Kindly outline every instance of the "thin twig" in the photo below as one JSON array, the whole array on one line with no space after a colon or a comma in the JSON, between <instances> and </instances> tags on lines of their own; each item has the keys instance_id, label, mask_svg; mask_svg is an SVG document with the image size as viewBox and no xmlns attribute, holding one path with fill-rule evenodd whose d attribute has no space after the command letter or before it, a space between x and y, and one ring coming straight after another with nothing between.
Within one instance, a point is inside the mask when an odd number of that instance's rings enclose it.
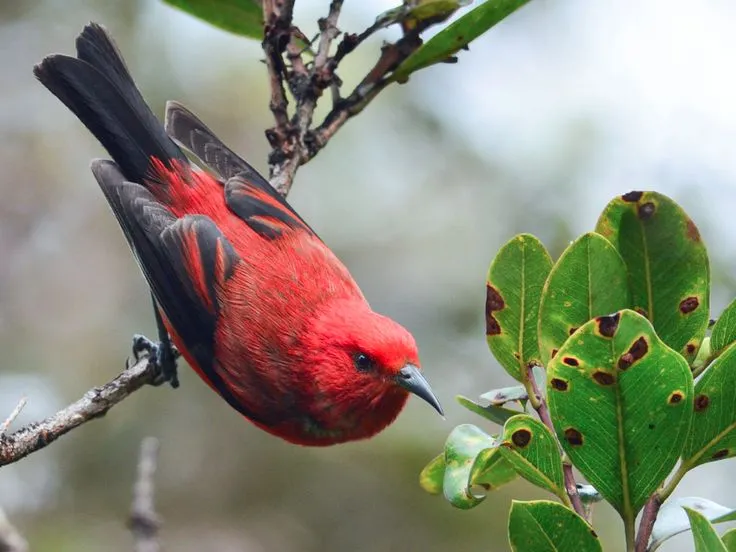
<instances>
[{"instance_id":1,"label":"thin twig","mask_svg":"<svg viewBox=\"0 0 736 552\"><path fill-rule=\"evenodd\" d=\"M301 58L302 50L294 39L302 34L292 23L293 6L286 8L274 0L264 0L264 13L266 20L266 30L263 45L270 77L272 98L271 105L277 125L268 131L267 137L273 149L269 159L271 184L283 195L288 194L298 167L302 164L305 150L305 138L311 126L316 103L323 91L331 85L335 77L329 54L332 41L339 35L337 23L344 0L331 0L328 16L319 20L320 38L315 58L309 71ZM291 121L284 120L282 114L288 119L287 104L284 94L284 79L287 83L296 101L295 114ZM290 69L285 67L282 55L285 49L290 63ZM279 29L288 29L289 35L285 41ZM275 106L283 106L283 114L280 109L273 110Z\"/></svg>"},{"instance_id":2,"label":"thin twig","mask_svg":"<svg viewBox=\"0 0 736 552\"><path fill-rule=\"evenodd\" d=\"M19 402L11 413L5 421L0 427L0 436L4 435L10 426L15 420L21 412L25 406L27 402L27 397L22 397Z\"/></svg>"},{"instance_id":3,"label":"thin twig","mask_svg":"<svg viewBox=\"0 0 736 552\"><path fill-rule=\"evenodd\" d=\"M28 549L28 543L11 523L7 518L2 509L0 509L0 552L26 552Z\"/></svg>"},{"instance_id":4,"label":"thin twig","mask_svg":"<svg viewBox=\"0 0 736 552\"><path fill-rule=\"evenodd\" d=\"M555 431L546 401L539 388L533 373L534 365L527 365L527 378L529 385L528 393L530 397L535 396L536 400L532 401L539 416L541 421L549 428L553 435L555 435ZM566 491L574 510L580 516L585 518L585 509L578 493L577 486L574 476L572 466L568 461L563 461L563 471Z\"/></svg>"},{"instance_id":5,"label":"thin twig","mask_svg":"<svg viewBox=\"0 0 736 552\"><path fill-rule=\"evenodd\" d=\"M306 136L307 150L301 161L303 165L319 153L334 135L348 120L362 111L390 82L387 76L423 44L418 34L425 28L418 27L407 34L394 44L385 45L382 49L382 54L374 66L348 97L337 102L321 124Z\"/></svg>"},{"instance_id":6,"label":"thin twig","mask_svg":"<svg viewBox=\"0 0 736 552\"><path fill-rule=\"evenodd\" d=\"M384 23L376 22L360 34L346 33L337 48L333 61L336 66L340 63L345 56L353 51L367 39L380 29L384 27Z\"/></svg>"},{"instance_id":7,"label":"thin twig","mask_svg":"<svg viewBox=\"0 0 736 552\"><path fill-rule=\"evenodd\" d=\"M660 498L658 493L654 493L645 505L640 522L638 533L636 537L635 552L646 552L648 549L649 542L656 519L663 501Z\"/></svg>"},{"instance_id":8,"label":"thin twig","mask_svg":"<svg viewBox=\"0 0 736 552\"><path fill-rule=\"evenodd\" d=\"M71 430L89 421L103 416L114 406L145 385L155 382L157 370L154 364L150 363L147 356L142 356L138 362L128 368L111 381L101 386L87 391L82 398L41 422L30 424L10 434L0 435L0 466L13 463L46 446Z\"/></svg>"},{"instance_id":9,"label":"thin twig","mask_svg":"<svg viewBox=\"0 0 736 552\"><path fill-rule=\"evenodd\" d=\"M135 540L135 552L158 552L160 548L158 540L158 533L160 525L160 520L155 510L154 503L154 477L157 465L159 442L155 437L147 437L141 443L139 460L137 468L137 476L134 488L132 505L128 525Z\"/></svg>"}]
</instances>

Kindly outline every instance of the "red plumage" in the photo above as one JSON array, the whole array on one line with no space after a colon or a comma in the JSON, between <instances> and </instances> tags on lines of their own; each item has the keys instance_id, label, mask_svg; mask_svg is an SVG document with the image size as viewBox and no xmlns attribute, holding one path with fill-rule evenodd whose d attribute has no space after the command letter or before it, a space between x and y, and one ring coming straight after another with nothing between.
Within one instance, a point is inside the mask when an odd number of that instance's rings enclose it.
<instances>
[{"instance_id":1,"label":"red plumage","mask_svg":"<svg viewBox=\"0 0 736 552\"><path fill-rule=\"evenodd\" d=\"M403 407L410 391L420 396L441 412L439 403L419 371L417 347L411 334L393 320L373 312L346 268L292 208L251 166L228 149L201 121L177 103L168 104L166 129L159 123L139 94L115 45L101 26L90 24L77 39L77 57L49 56L33 70L39 80L75 113L110 153L114 161L95 161L91 167L142 268L172 340L195 371L230 404L259 427L289 441L305 445L326 445L370 437L391 423ZM198 157L216 176L192 166L169 134Z\"/></svg>"}]
</instances>

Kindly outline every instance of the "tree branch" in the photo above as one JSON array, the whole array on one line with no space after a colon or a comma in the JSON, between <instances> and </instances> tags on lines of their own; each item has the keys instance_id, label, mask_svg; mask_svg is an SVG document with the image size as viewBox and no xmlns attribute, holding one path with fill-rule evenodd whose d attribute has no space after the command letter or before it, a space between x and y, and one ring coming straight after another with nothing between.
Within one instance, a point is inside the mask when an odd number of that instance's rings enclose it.
<instances>
[{"instance_id":1,"label":"tree branch","mask_svg":"<svg viewBox=\"0 0 736 552\"><path fill-rule=\"evenodd\" d=\"M291 26L292 21L294 0L263 0L264 26L264 38L262 44L270 82L271 95L269 105L275 120L275 126L266 130L266 136L272 149L269 159L270 177L273 184L286 178L283 174L288 170L287 166L296 153L293 128L288 113L288 101L284 84L286 77L287 69L283 59L283 54L291 40L292 31Z\"/></svg>"},{"instance_id":2,"label":"tree branch","mask_svg":"<svg viewBox=\"0 0 736 552\"><path fill-rule=\"evenodd\" d=\"M640 521L639 530L636 537L635 552L647 552L651 534L661 506L663 502L658 493L654 493L645 505L642 516Z\"/></svg>"},{"instance_id":3,"label":"tree branch","mask_svg":"<svg viewBox=\"0 0 736 552\"><path fill-rule=\"evenodd\" d=\"M303 61L297 39L304 35L292 24L293 1L264 0L264 17L266 22L263 45L271 86L271 107L276 123L266 134L272 149L269 159L271 184L284 196L290 191L294 176L304 157L304 139L311 125L316 104L323 91L331 85L335 78L329 55L332 42L338 35L337 22L344 0L331 0L328 16L319 20L320 38L316 56L309 70ZM288 101L285 95L284 79L288 84L297 103L293 119L288 119ZM286 50L290 64L289 68L284 62L283 54Z\"/></svg>"},{"instance_id":4,"label":"tree branch","mask_svg":"<svg viewBox=\"0 0 736 552\"><path fill-rule=\"evenodd\" d=\"M10 522L2 510L0 508L0 552L26 552L28 549L28 543Z\"/></svg>"},{"instance_id":5,"label":"tree branch","mask_svg":"<svg viewBox=\"0 0 736 552\"><path fill-rule=\"evenodd\" d=\"M114 406L145 385L153 383L157 374L156 366L144 355L133 365L129 367L110 382L87 391L82 398L41 422L30 424L12 433L0 435L0 466L11 464L46 446L71 430L89 421L103 416Z\"/></svg>"},{"instance_id":6,"label":"tree branch","mask_svg":"<svg viewBox=\"0 0 736 552\"><path fill-rule=\"evenodd\" d=\"M391 81L386 77L416 50L422 43L419 34L423 29L417 28L407 34L396 43L384 45L381 56L375 65L361 82L346 99L338 101L322 122L307 138L307 152L301 163L306 163L319 153L334 135L348 120L362 111Z\"/></svg>"},{"instance_id":7,"label":"tree branch","mask_svg":"<svg viewBox=\"0 0 736 552\"><path fill-rule=\"evenodd\" d=\"M137 470L137 476L134 488L132 505L128 525L135 539L135 552L158 552L160 548L158 540L158 533L161 521L155 511L154 502L154 483L153 478L156 470L159 446L158 439L151 437L147 437L141 443L139 460Z\"/></svg>"},{"instance_id":8,"label":"tree branch","mask_svg":"<svg viewBox=\"0 0 736 552\"><path fill-rule=\"evenodd\" d=\"M336 26L344 0L332 0L326 17L319 20L321 34L314 61L310 64L304 64L298 42L293 39L302 35L292 23L293 3L275 0L264 0L264 13L266 24L263 46L271 84L271 107L276 125L265 132L273 151L269 154L270 182L283 196L289 192L298 168L315 157L347 120L361 112L391 81L390 74L423 44L419 34L440 20L427 19L419 22L411 29L403 25L404 35L397 42L385 45L377 62L347 98L342 99L339 92L340 80L336 72L341 61L374 33L388 24L384 21L378 21L360 34L346 34L338 45L334 56L330 56L331 45L340 33ZM317 102L327 88L333 90L333 108L315 129L312 124ZM296 103L293 116L289 120L284 81L288 84ZM288 65L283 61L284 50L287 54Z\"/></svg>"},{"instance_id":9,"label":"tree branch","mask_svg":"<svg viewBox=\"0 0 736 552\"><path fill-rule=\"evenodd\" d=\"M529 386L528 392L531 401L539 416L541 421L549 428L553 435L555 435L555 431L546 401L539 388L533 373L534 365L527 365L527 379ZM574 509L577 514L586 519L585 510L579 495L571 464L567 461L563 461L563 470L566 492ZM531 397L535 397L532 401Z\"/></svg>"}]
</instances>

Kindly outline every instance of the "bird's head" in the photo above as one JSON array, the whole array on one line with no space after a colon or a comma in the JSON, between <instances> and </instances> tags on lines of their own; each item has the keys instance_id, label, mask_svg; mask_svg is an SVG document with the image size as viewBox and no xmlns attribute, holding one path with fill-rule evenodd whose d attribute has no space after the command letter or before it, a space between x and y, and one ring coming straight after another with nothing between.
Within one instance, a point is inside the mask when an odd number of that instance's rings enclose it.
<instances>
[{"instance_id":1,"label":"bird's head","mask_svg":"<svg viewBox=\"0 0 736 552\"><path fill-rule=\"evenodd\" d=\"M349 304L336 303L315 318L304 349L314 392L312 418L326 430L345 431L344 441L369 437L390 424L402 409L410 393L423 399L442 415L442 407L427 381L421 373L417 347L413 336L403 327L391 319L374 312L363 301Z\"/></svg>"}]
</instances>

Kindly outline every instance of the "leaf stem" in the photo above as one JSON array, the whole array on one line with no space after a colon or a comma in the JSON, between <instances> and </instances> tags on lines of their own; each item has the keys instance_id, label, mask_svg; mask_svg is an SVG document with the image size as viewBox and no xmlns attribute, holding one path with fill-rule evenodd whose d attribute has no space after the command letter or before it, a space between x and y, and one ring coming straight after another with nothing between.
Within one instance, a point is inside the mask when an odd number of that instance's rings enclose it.
<instances>
[{"instance_id":1,"label":"leaf stem","mask_svg":"<svg viewBox=\"0 0 736 552\"><path fill-rule=\"evenodd\" d=\"M659 492L655 492L647 502L644 508L635 543L635 552L646 552L654 525L660 508L664 500L660 496Z\"/></svg>"},{"instance_id":2,"label":"leaf stem","mask_svg":"<svg viewBox=\"0 0 736 552\"><path fill-rule=\"evenodd\" d=\"M670 480L656 493L660 503L663 503L672 493L691 467L685 464L681 464Z\"/></svg>"},{"instance_id":3,"label":"leaf stem","mask_svg":"<svg viewBox=\"0 0 736 552\"><path fill-rule=\"evenodd\" d=\"M654 525L656 521L659 510L663 504L669 497L689 470L690 466L686 464L681 464L668 482L660 489L650 497L645 506L639 526L639 530L636 539L636 552L646 552Z\"/></svg>"},{"instance_id":4,"label":"leaf stem","mask_svg":"<svg viewBox=\"0 0 736 552\"><path fill-rule=\"evenodd\" d=\"M531 403L537 412L541 421L550 429L551 433L555 436L562 457L563 451L561 445L557 439L555 430L546 401L540 391L533 373L534 365L530 364L527 367L525 387ZM579 495L571 463L563 461L563 472L566 492L569 499L570 504L576 513L585 519L585 510Z\"/></svg>"},{"instance_id":5,"label":"leaf stem","mask_svg":"<svg viewBox=\"0 0 736 552\"><path fill-rule=\"evenodd\" d=\"M635 521L633 517L628 516L624 520L624 524L626 544L626 552L634 552L637 550L636 546L635 533Z\"/></svg>"}]
</instances>

